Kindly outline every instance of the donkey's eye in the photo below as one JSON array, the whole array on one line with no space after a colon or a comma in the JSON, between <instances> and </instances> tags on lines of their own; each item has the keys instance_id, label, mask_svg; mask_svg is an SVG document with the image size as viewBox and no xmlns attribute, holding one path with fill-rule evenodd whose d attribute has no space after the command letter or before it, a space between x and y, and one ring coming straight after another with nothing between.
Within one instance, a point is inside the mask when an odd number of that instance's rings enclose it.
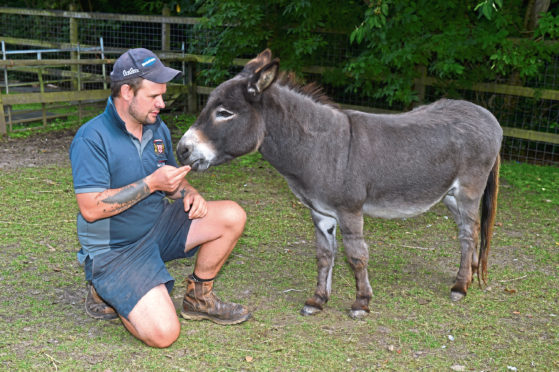
<instances>
[{"instance_id":1,"label":"donkey's eye","mask_svg":"<svg viewBox=\"0 0 559 372\"><path fill-rule=\"evenodd\" d=\"M232 115L233 117L233 113L225 109L218 109L215 114L217 119L226 119L231 117Z\"/></svg>"}]
</instances>

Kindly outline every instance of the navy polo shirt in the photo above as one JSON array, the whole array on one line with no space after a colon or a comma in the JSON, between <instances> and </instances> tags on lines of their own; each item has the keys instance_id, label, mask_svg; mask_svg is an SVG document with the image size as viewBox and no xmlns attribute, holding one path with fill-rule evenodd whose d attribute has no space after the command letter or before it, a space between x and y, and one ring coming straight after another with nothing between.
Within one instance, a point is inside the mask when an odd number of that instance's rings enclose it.
<instances>
[{"instance_id":1,"label":"navy polo shirt","mask_svg":"<svg viewBox=\"0 0 559 372\"><path fill-rule=\"evenodd\" d=\"M129 133L115 108L112 98L109 98L104 112L82 126L75 136L69 149L75 193L101 192L107 189L119 188L138 181L149 175L163 165L177 166L172 150L172 144L169 129L159 117L154 124L144 125L141 143L136 137ZM148 233L164 209L164 192L156 191L130 208L117 215L90 223L79 213L77 219L77 234L83 249L77 255L81 264L88 255L92 257L113 248L120 248L134 243Z\"/></svg>"}]
</instances>

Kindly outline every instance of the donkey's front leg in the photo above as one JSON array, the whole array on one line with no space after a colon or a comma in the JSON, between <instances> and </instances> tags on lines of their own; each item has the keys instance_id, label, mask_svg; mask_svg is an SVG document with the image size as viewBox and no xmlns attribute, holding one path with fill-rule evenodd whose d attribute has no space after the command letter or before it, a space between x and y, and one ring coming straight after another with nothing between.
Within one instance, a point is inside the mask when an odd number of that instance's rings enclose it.
<instances>
[{"instance_id":1,"label":"donkey's front leg","mask_svg":"<svg viewBox=\"0 0 559 372\"><path fill-rule=\"evenodd\" d=\"M311 213L315 227L318 272L317 285L314 296L305 301L305 305L301 311L301 315L310 315L318 313L322 310L324 305L328 300L331 293L332 273L337 247L335 235L336 231L336 220L335 218L320 214L311 209Z\"/></svg>"},{"instance_id":2,"label":"donkey's front leg","mask_svg":"<svg viewBox=\"0 0 559 372\"><path fill-rule=\"evenodd\" d=\"M345 249L345 253L349 263L354 273L356 284L356 299L351 308L350 315L353 318L361 318L365 316L370 312L369 307L369 303L372 296L372 289L369 282L368 275L368 268L369 254L368 247L364 240L363 233L363 217L361 212L357 213L345 213L341 216L339 221Z\"/></svg>"}]
</instances>

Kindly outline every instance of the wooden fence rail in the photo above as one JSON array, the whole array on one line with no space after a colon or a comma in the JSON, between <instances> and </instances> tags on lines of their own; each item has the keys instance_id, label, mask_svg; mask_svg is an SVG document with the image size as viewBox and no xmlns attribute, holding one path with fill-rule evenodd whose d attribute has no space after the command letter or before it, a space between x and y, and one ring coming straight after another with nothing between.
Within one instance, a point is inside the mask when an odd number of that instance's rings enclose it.
<instances>
[{"instance_id":1,"label":"wooden fence rail","mask_svg":"<svg viewBox=\"0 0 559 372\"><path fill-rule=\"evenodd\" d=\"M126 14L104 13L94 13L73 11L53 10L43 10L27 9L7 7L0 7L0 14L10 14L32 16L70 18L75 19L125 21L130 22L152 23L161 24L189 24L191 25L200 23L200 18L187 17L148 15L134 15Z\"/></svg>"},{"instance_id":2,"label":"wooden fence rail","mask_svg":"<svg viewBox=\"0 0 559 372\"><path fill-rule=\"evenodd\" d=\"M199 86L195 80L193 72L197 64L212 64L214 57L197 54L187 54L176 51L171 52L170 42L171 24L182 29L183 25L195 25L201 23L199 18L169 16L170 12L164 10L162 15L136 15L80 12L72 11L40 10L0 7L0 14L29 17L37 17L66 19L68 41L36 40L27 38L23 35L0 35L0 39L10 45L26 46L44 49L48 48L63 49L75 48L78 44L83 48L93 48L97 45L79 44L79 22L100 21L161 25L160 47L153 49L166 62L182 62L186 77L184 85L169 85L169 94L182 94L186 97L188 110L195 113L198 109L197 104L199 95L207 95L214 88ZM106 86L107 80L103 75L81 71L84 65L99 66L112 65L116 59L108 57L80 59L78 51L70 52L70 59L35 60L31 59L20 60L16 59L0 60L0 70L14 71L36 74L42 92L0 94L0 135L5 134L7 130L3 108L26 103L50 103L77 102L102 99L108 95L108 89L82 90L83 82L103 82ZM532 98L540 100L559 101L559 90L549 89L541 89L503 84L478 83L462 89L483 93ZM530 141L535 141L559 145L559 134L547 132L508 127L504 126L505 136ZM414 84L420 98L424 97L425 87L440 86L441 82L427 75L425 67L420 77L415 80ZM72 80L72 91L53 93L43 91L46 83ZM305 73L322 74L332 68L323 66L311 66L303 69ZM116 57L124 52L126 48L112 47L104 49L104 56ZM342 107L371 112L387 112L376 108L352 105L342 105ZM237 59L232 62L240 67L246 63L247 59ZM60 80L45 80L42 76L53 76ZM15 84L10 86L20 86L24 84Z\"/></svg>"},{"instance_id":3,"label":"wooden fence rail","mask_svg":"<svg viewBox=\"0 0 559 372\"><path fill-rule=\"evenodd\" d=\"M71 91L0 94L0 134L7 134L4 106L38 103L45 104L101 100L107 98L109 94L109 89ZM39 60L32 59L18 60L0 60L0 69L7 68L8 70L25 68L27 72L32 71L38 75L43 68L79 65L103 65L115 63L115 58L106 58L104 59L61 59ZM467 88L479 92L513 95L513 96L532 97L559 101L559 90L538 89L508 85L479 83ZM189 111L195 113L198 109L195 104L197 95L207 95L214 89L211 87L197 86L194 80L184 85L169 85L168 94L175 95L183 94L187 97ZM555 144L559 144L559 134L507 127L503 127L505 136ZM210 56L186 54L171 52L162 52L158 54L161 59L167 61L183 62L187 64L212 63L214 58ZM64 76L75 77L76 73L93 81L103 81L102 75L78 73L65 70ZM369 112L385 111L371 107L351 105L342 105L342 107ZM416 83L428 86L436 85L436 79L428 77L417 79ZM323 72L328 68L320 66L313 66L304 68L304 72L318 73ZM240 66L244 65L248 59L235 59L234 64Z\"/></svg>"},{"instance_id":4,"label":"wooden fence rail","mask_svg":"<svg viewBox=\"0 0 559 372\"><path fill-rule=\"evenodd\" d=\"M0 92L0 135L5 135L12 126L11 106L34 104L42 104L42 115L35 120L42 120L45 127L47 117L45 104L50 104L74 102L80 105L84 102L104 101L110 94L110 89L82 89L82 84L94 82L101 83L107 81L101 74L85 73L80 70L73 71L54 69L59 67L114 64L115 58L106 58L104 59L60 59L38 60L33 59L17 60L0 60L0 69L5 69L17 71L23 71L36 74L38 78L39 92L23 93L10 93ZM76 90L70 90L50 92L45 91L45 86L49 81L42 79L42 75L47 73L51 75L79 78L80 84ZM193 90L192 85L169 84L167 91L167 97L192 94ZM198 59L192 57L182 58L173 54L168 59L175 60L179 59L187 63L192 63ZM37 85L37 82L28 83L9 85L10 87L14 86ZM29 122L33 120L26 117L15 122ZM51 115L47 118L61 117L61 115ZM9 127L6 121L6 112L8 112Z\"/></svg>"}]
</instances>

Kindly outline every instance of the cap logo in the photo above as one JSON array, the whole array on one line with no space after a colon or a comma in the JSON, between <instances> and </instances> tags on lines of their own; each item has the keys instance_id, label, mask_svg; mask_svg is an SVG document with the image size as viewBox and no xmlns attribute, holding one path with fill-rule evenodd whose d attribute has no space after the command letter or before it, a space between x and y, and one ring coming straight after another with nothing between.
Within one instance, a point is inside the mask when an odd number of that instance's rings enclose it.
<instances>
[{"instance_id":1,"label":"cap logo","mask_svg":"<svg viewBox=\"0 0 559 372\"><path fill-rule=\"evenodd\" d=\"M156 62L156 58L152 57L148 57L150 58L147 58L140 64L144 67L150 66Z\"/></svg>"},{"instance_id":2,"label":"cap logo","mask_svg":"<svg viewBox=\"0 0 559 372\"><path fill-rule=\"evenodd\" d=\"M139 70L132 67L128 70L123 70L123 76L128 76L139 72Z\"/></svg>"}]
</instances>

